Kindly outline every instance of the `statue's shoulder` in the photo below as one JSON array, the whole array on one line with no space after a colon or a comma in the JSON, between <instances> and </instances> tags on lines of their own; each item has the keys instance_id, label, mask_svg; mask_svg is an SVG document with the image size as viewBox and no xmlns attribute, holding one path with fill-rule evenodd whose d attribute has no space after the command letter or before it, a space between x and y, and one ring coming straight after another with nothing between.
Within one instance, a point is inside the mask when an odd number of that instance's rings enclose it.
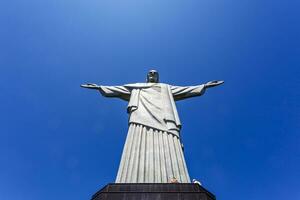
<instances>
[{"instance_id":1,"label":"statue's shoulder","mask_svg":"<svg viewBox=\"0 0 300 200\"><path fill-rule=\"evenodd\" d=\"M128 84L124 85L125 87L132 88L140 88L149 87L148 84L149 83L130 83L132 84Z\"/></svg>"},{"instance_id":2,"label":"statue's shoulder","mask_svg":"<svg viewBox=\"0 0 300 200\"><path fill-rule=\"evenodd\" d=\"M160 86L164 86L166 87L170 85L163 83L131 83L133 84L128 84L124 85L125 87L134 89L134 88L138 89L138 88L142 89L143 88L148 88L154 86L158 86L156 85Z\"/></svg>"},{"instance_id":3,"label":"statue's shoulder","mask_svg":"<svg viewBox=\"0 0 300 200\"><path fill-rule=\"evenodd\" d=\"M165 83L158 83L162 86L169 86L169 84Z\"/></svg>"}]
</instances>

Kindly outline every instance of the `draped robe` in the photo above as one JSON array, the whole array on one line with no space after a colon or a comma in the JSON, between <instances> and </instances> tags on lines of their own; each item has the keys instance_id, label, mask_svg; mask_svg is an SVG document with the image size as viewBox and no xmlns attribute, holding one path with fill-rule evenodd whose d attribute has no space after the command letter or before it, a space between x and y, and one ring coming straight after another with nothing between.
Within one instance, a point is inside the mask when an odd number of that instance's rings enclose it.
<instances>
[{"instance_id":1,"label":"draped robe","mask_svg":"<svg viewBox=\"0 0 300 200\"><path fill-rule=\"evenodd\" d=\"M174 86L162 83L137 83L120 86L100 86L99 90L103 96L110 97L116 97L128 101L127 111L129 115L129 128L121 159L116 181L116 183L168 183L171 178L175 178L182 183L189 183L190 179L184 157L182 146L180 139L180 132L181 124L176 107L175 101L202 95L205 91L204 85L190 86Z\"/></svg>"}]
</instances>

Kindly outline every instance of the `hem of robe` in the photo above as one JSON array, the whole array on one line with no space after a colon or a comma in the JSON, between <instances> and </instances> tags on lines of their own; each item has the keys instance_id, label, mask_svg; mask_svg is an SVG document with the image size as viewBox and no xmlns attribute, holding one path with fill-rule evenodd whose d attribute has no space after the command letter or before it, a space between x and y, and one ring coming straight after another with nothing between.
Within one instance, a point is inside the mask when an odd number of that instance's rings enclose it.
<instances>
[{"instance_id":1,"label":"hem of robe","mask_svg":"<svg viewBox=\"0 0 300 200\"><path fill-rule=\"evenodd\" d=\"M169 183L173 178L177 179L179 183L190 183L190 179L185 161L180 139L177 135L140 124L136 123L130 123L127 136L122 155L117 177L115 183Z\"/></svg>"},{"instance_id":2,"label":"hem of robe","mask_svg":"<svg viewBox=\"0 0 300 200\"><path fill-rule=\"evenodd\" d=\"M180 131L181 127L176 127L179 129L165 129L157 128L153 126L138 122L129 122L128 125L130 126L131 124L135 124L143 126L150 128L154 130L162 131L163 132L168 132L166 133L171 134L179 138L180 138Z\"/></svg>"}]
</instances>

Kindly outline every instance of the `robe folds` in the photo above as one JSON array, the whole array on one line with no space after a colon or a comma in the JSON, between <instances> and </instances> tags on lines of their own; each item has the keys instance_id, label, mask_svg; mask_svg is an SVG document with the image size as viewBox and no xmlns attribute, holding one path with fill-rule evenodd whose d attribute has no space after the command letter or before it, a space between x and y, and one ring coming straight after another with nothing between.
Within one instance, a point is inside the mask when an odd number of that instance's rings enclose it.
<instances>
[{"instance_id":1,"label":"robe folds","mask_svg":"<svg viewBox=\"0 0 300 200\"><path fill-rule=\"evenodd\" d=\"M136 83L119 86L100 86L99 90L103 96L110 97L116 97L128 101L127 111L129 115L129 127L126 141L124 147L118 172L116 180L117 183L168 183L171 178L175 178L182 183L190 183L189 174L186 165L180 140L180 132L181 124L176 107L175 102L186 98L202 95L205 91L204 85L190 86L173 86L162 83Z\"/></svg>"}]
</instances>

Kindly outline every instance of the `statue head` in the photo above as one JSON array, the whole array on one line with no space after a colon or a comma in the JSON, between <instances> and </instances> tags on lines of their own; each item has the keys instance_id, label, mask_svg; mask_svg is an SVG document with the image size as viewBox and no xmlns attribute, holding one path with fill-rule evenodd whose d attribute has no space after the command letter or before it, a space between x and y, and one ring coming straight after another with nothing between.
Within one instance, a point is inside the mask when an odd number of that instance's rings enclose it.
<instances>
[{"instance_id":1,"label":"statue head","mask_svg":"<svg viewBox=\"0 0 300 200\"><path fill-rule=\"evenodd\" d=\"M159 75L157 71L155 70L150 70L147 75L147 83L158 83L159 81Z\"/></svg>"}]
</instances>

